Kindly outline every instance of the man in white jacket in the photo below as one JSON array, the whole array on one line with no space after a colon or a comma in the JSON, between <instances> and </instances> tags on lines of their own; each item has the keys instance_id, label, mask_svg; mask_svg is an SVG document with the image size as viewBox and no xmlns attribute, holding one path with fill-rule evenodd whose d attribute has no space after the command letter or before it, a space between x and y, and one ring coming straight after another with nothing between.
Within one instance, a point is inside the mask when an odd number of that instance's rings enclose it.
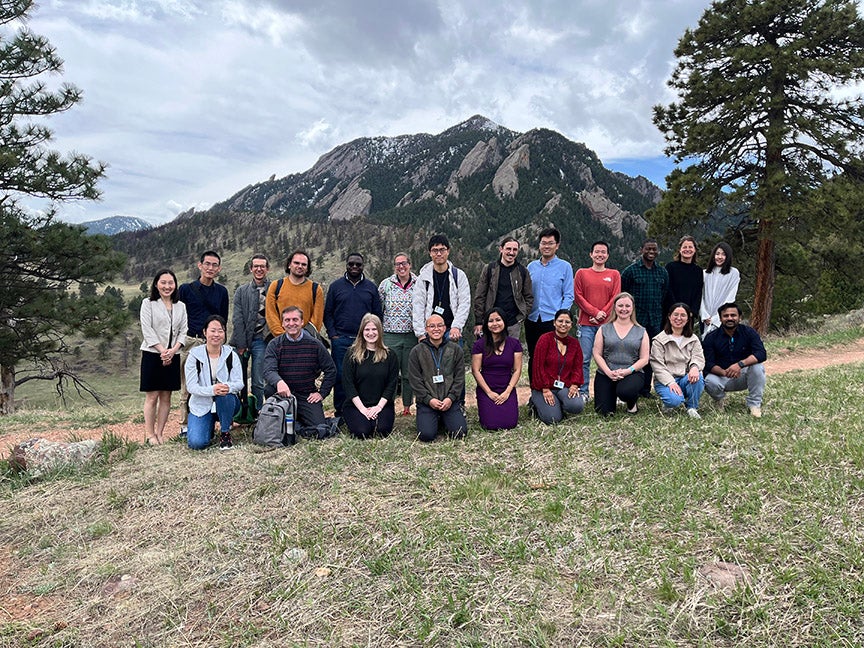
<instances>
[{"instance_id":1,"label":"man in white jacket","mask_svg":"<svg viewBox=\"0 0 864 648\"><path fill-rule=\"evenodd\" d=\"M432 315L439 315L443 318L447 328L446 339L462 344L461 339L471 306L471 295L469 282L464 271L455 267L449 260L450 245L446 235L436 234L429 239L430 262L426 263L419 272L413 296L413 308L412 317L414 333L421 342L426 336L426 320Z\"/></svg>"}]
</instances>

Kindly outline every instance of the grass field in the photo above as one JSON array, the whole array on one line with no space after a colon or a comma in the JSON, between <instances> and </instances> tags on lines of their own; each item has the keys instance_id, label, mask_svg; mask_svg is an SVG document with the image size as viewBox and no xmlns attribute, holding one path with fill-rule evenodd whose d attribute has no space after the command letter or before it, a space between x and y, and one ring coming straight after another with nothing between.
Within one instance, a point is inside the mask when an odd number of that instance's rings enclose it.
<instances>
[{"instance_id":1,"label":"grass field","mask_svg":"<svg viewBox=\"0 0 864 648\"><path fill-rule=\"evenodd\" d=\"M389 439L359 442L343 437L265 453L244 442L231 452L190 453L179 442L156 448L131 448L131 456L96 470L28 485L5 473L0 486L5 510L0 525L0 646L859 646L864 640L864 365L770 377L763 419L749 418L738 394L722 414L706 406L703 421L660 417L649 404L638 416L602 421L592 412L550 428L528 421L511 432L483 432L470 411L471 434L466 441L422 445L413 441L408 420ZM738 567L747 579L722 588L703 573L720 561Z\"/></svg>"}]
</instances>

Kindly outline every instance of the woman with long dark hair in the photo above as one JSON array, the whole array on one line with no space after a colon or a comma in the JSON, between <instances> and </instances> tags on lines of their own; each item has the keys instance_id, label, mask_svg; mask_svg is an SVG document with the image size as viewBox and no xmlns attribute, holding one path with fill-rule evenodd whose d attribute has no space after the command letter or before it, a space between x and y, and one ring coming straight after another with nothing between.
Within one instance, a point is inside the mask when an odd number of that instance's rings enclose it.
<instances>
[{"instance_id":1,"label":"woman with long dark hair","mask_svg":"<svg viewBox=\"0 0 864 648\"><path fill-rule=\"evenodd\" d=\"M164 432L170 409L172 391L178 391L181 385L180 374L180 349L184 346L187 329L187 316L184 302L178 302L178 285L176 275L169 269L161 269L156 274L151 284L149 296L142 301L139 317L143 340L140 348L142 352L139 390L145 393L144 413L145 435L148 444L161 444L164 440Z\"/></svg>"},{"instance_id":2,"label":"woman with long dark hair","mask_svg":"<svg viewBox=\"0 0 864 648\"><path fill-rule=\"evenodd\" d=\"M472 350L472 373L477 383L476 394L480 424L485 428L494 430L515 428L518 422L518 400L515 388L521 375L523 352L520 341L507 335L506 316L502 309L495 307L484 313L482 326L483 334L474 344Z\"/></svg>"},{"instance_id":3,"label":"woman with long dark hair","mask_svg":"<svg viewBox=\"0 0 864 648\"><path fill-rule=\"evenodd\" d=\"M578 340L569 334L572 328L573 320L569 309L559 309L554 316L553 323L554 329L540 336L535 347L531 381L531 402L540 420L547 424L556 423L563 419L564 414L579 414L584 410L585 398L578 392L583 380L583 364L581 348Z\"/></svg>"},{"instance_id":4,"label":"woman with long dark hair","mask_svg":"<svg viewBox=\"0 0 864 648\"><path fill-rule=\"evenodd\" d=\"M704 277L703 295L700 308L700 320L702 324L702 337L720 326L720 318L717 310L724 304L735 302L740 280L740 272L732 266L733 260L732 248L726 242L720 242L713 249L706 265Z\"/></svg>"}]
</instances>

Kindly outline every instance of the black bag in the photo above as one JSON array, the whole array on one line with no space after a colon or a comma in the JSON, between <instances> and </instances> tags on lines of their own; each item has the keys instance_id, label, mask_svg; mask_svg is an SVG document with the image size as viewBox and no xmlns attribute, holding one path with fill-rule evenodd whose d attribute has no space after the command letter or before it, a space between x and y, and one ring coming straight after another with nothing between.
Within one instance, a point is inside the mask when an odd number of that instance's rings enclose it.
<instances>
[{"instance_id":1,"label":"black bag","mask_svg":"<svg viewBox=\"0 0 864 648\"><path fill-rule=\"evenodd\" d=\"M292 395L287 398L275 395L266 399L258 415L258 419L253 432L253 443L269 447L289 446L297 443L294 428L296 413L296 398Z\"/></svg>"}]
</instances>

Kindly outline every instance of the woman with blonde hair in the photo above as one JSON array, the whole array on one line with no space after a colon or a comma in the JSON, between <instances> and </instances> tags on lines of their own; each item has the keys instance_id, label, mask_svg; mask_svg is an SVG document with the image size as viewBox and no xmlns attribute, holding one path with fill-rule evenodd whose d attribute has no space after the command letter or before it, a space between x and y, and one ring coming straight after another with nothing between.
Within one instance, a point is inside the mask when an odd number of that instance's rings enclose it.
<instances>
[{"instance_id":1,"label":"woman with blonde hair","mask_svg":"<svg viewBox=\"0 0 864 648\"><path fill-rule=\"evenodd\" d=\"M357 336L345 356L342 369L342 382L345 393L345 403L342 414L350 433L358 439L366 439L375 435L386 436L392 431L395 419L394 401L399 370L398 358L384 345L382 322L377 315L368 312L361 320Z\"/></svg>"},{"instance_id":2,"label":"woman with blonde hair","mask_svg":"<svg viewBox=\"0 0 864 648\"><path fill-rule=\"evenodd\" d=\"M634 316L634 299L630 293L622 292L617 295L613 301L613 311L609 322L600 327L594 341L593 356L598 368L595 378L595 410L602 416L609 416L615 413L617 398L626 403L628 413L635 414L637 410L637 400L644 383L643 369L649 362L649 339L645 328L639 325Z\"/></svg>"}]
</instances>

